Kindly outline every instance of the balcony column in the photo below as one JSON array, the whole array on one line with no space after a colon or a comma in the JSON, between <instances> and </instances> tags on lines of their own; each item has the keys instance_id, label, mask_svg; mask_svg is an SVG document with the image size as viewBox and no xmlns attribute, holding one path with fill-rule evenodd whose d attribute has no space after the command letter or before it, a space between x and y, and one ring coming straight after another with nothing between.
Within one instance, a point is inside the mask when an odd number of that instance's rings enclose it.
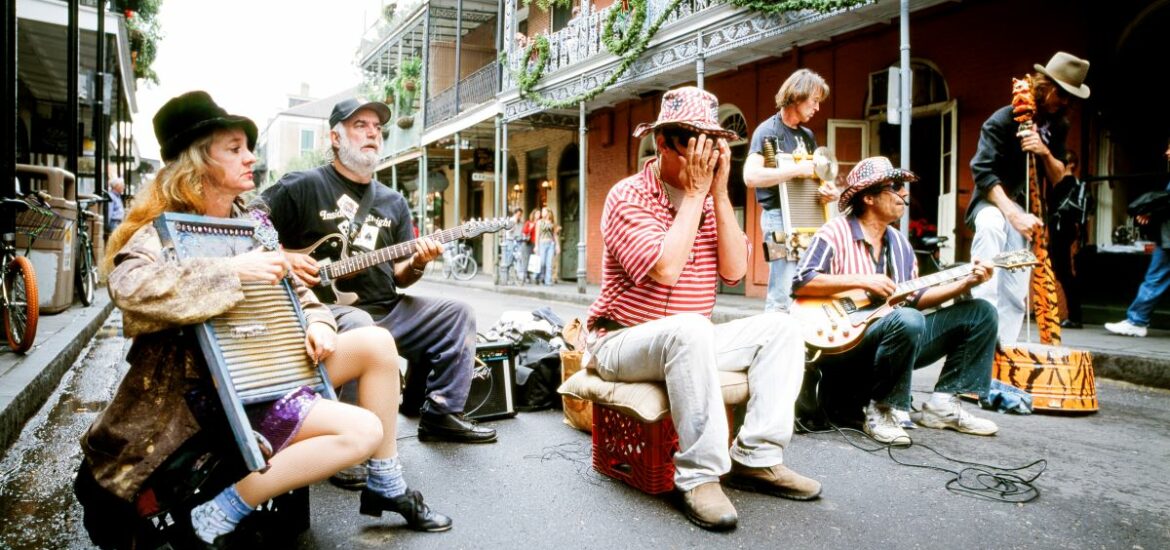
<instances>
[{"instance_id":1,"label":"balcony column","mask_svg":"<svg viewBox=\"0 0 1170 550\"><path fill-rule=\"evenodd\" d=\"M96 4L97 18L97 33L95 49L95 67L94 90L92 101L93 110L92 133L95 144L94 155L94 194L99 195L106 189L106 177L108 142L105 123L106 119L105 111L107 107L105 104L104 91L106 63L105 54L105 4L105 0L98 0ZM102 205L102 216L104 220L108 216L108 203Z\"/></svg>"},{"instance_id":2,"label":"balcony column","mask_svg":"<svg viewBox=\"0 0 1170 550\"><path fill-rule=\"evenodd\" d=\"M494 217L501 217L501 210L506 216L508 210L506 182L501 177L500 133L501 129L501 116L497 114L494 118L493 151L493 186L495 190L494 211ZM503 266L501 266L501 247L497 246L493 249L495 269L494 284L499 285L504 280L503 273ZM517 261L514 257L513 261Z\"/></svg>"},{"instance_id":3,"label":"balcony column","mask_svg":"<svg viewBox=\"0 0 1170 550\"><path fill-rule=\"evenodd\" d=\"M461 197L460 190L462 178L461 177L461 135L459 131L454 134L455 145L454 154L454 181L450 184L454 189L454 205L453 220L454 224L462 223L461 208Z\"/></svg>"},{"instance_id":4,"label":"balcony column","mask_svg":"<svg viewBox=\"0 0 1170 550\"><path fill-rule=\"evenodd\" d=\"M421 130L427 128L427 107L429 103L430 50L431 39L432 15L428 7L425 19L423 45L423 64L421 88L420 114L422 123L419 134L421 138L422 133Z\"/></svg>"},{"instance_id":5,"label":"balcony column","mask_svg":"<svg viewBox=\"0 0 1170 550\"><path fill-rule=\"evenodd\" d=\"M428 157L426 148L424 146L419 161L418 187L419 195L419 218L417 221L420 236L427 235L426 219L429 217L426 208L428 188L427 181L427 169Z\"/></svg>"},{"instance_id":6,"label":"balcony column","mask_svg":"<svg viewBox=\"0 0 1170 550\"><path fill-rule=\"evenodd\" d=\"M696 85L700 90L704 89L705 65L705 58L702 47L703 37L702 31L697 32L697 43L699 47L699 52L696 59Z\"/></svg>"},{"instance_id":7,"label":"balcony column","mask_svg":"<svg viewBox=\"0 0 1170 550\"><path fill-rule=\"evenodd\" d=\"M456 4L456 29L455 52L454 91L455 96L454 111L456 117L461 112L460 107L460 82L462 78L461 49L462 21L462 14L463 0L458 0ZM458 171L458 164L456 169Z\"/></svg>"},{"instance_id":8,"label":"balcony column","mask_svg":"<svg viewBox=\"0 0 1170 550\"><path fill-rule=\"evenodd\" d=\"M0 26L2 37L0 48L0 55L7 60L4 64L3 75L0 81L3 90L0 94L0 131L4 137L0 139L0 143L18 144L16 137L18 132L17 113L17 62L17 23L16 8L17 0L4 0L0 14ZM9 198L15 196L15 182L16 146L0 149L0 197ZM0 233L9 233L15 230L14 216L5 216L0 221Z\"/></svg>"},{"instance_id":9,"label":"balcony column","mask_svg":"<svg viewBox=\"0 0 1170 550\"><path fill-rule=\"evenodd\" d=\"M396 163L391 166L391 187L393 190L401 192L401 189L399 185L398 178L397 164Z\"/></svg>"},{"instance_id":10,"label":"balcony column","mask_svg":"<svg viewBox=\"0 0 1170 550\"><path fill-rule=\"evenodd\" d=\"M587 126L585 102L581 101L579 105L579 148L578 186L579 198L578 230L579 240L577 247L577 292L583 295L586 291L586 260L587 253L586 246L588 225L586 216L587 212L587 194L586 190L587 184Z\"/></svg>"},{"instance_id":11,"label":"balcony column","mask_svg":"<svg viewBox=\"0 0 1170 550\"><path fill-rule=\"evenodd\" d=\"M68 140L66 150L66 164L65 169L76 176L78 169L78 162L80 137L79 133L80 117L78 102L79 78L79 0L68 0L67 35L66 83L67 89L66 94L67 108L65 132ZM69 199L70 191L67 185L64 194ZM76 183L73 190L75 199Z\"/></svg>"}]
</instances>

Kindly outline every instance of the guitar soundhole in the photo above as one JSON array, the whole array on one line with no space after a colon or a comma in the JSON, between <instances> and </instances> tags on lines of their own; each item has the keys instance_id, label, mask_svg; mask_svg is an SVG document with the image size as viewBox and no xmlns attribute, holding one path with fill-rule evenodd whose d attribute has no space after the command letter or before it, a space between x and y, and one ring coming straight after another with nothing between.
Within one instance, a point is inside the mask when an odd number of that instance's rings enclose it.
<instances>
[{"instance_id":1,"label":"guitar soundhole","mask_svg":"<svg viewBox=\"0 0 1170 550\"><path fill-rule=\"evenodd\" d=\"M852 313L857 311L856 303L850 298L841 298L841 304L847 313Z\"/></svg>"}]
</instances>

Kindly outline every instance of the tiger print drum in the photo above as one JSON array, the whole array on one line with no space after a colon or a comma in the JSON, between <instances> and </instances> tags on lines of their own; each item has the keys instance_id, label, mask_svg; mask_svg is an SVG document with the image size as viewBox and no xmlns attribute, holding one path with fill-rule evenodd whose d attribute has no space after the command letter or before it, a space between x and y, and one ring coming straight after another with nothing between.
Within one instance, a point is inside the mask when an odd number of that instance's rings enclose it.
<instances>
[{"instance_id":1,"label":"tiger print drum","mask_svg":"<svg viewBox=\"0 0 1170 550\"><path fill-rule=\"evenodd\" d=\"M994 359L992 376L996 379L1026 391L1032 395L1034 409L1050 411L1093 412L1099 410L1091 352L1041 344L1018 344L1014 346L1002 346L997 351Z\"/></svg>"}]
</instances>

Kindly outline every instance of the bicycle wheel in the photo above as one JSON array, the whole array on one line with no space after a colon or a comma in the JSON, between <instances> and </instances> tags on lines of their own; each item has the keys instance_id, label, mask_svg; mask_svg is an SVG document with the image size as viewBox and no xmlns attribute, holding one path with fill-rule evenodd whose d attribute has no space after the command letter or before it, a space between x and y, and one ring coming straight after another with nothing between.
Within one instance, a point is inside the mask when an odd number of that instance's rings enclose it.
<instances>
[{"instance_id":1,"label":"bicycle wheel","mask_svg":"<svg viewBox=\"0 0 1170 550\"><path fill-rule=\"evenodd\" d=\"M82 236L80 240L81 242L79 258L79 262L75 274L76 281L75 282L77 294L81 302L84 306L88 306L92 304L94 300L94 294L97 281L97 274L94 266L92 249L86 236Z\"/></svg>"},{"instance_id":2,"label":"bicycle wheel","mask_svg":"<svg viewBox=\"0 0 1170 550\"><path fill-rule=\"evenodd\" d=\"M478 272L478 266L476 261L468 255L462 255L455 258L452 269L453 276L458 280L465 281L472 279Z\"/></svg>"},{"instance_id":3,"label":"bicycle wheel","mask_svg":"<svg viewBox=\"0 0 1170 550\"><path fill-rule=\"evenodd\" d=\"M4 330L11 349L18 353L24 353L32 347L35 337L39 313L38 290L35 273L31 262L23 256L16 256L10 262L4 277L4 307L2 313Z\"/></svg>"}]
</instances>

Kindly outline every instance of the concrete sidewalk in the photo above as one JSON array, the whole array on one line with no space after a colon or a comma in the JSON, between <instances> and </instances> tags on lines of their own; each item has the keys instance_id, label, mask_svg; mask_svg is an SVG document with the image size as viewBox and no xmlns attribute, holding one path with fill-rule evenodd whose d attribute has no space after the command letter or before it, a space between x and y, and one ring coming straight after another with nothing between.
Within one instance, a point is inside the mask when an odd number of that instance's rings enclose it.
<instances>
[{"instance_id":1,"label":"concrete sidewalk","mask_svg":"<svg viewBox=\"0 0 1170 550\"><path fill-rule=\"evenodd\" d=\"M23 355L11 352L6 346L0 347L0 453L18 437L23 426L40 408L107 318L113 307L105 288L99 288L94 294L94 304L85 308L78 303L56 315L40 315L33 348Z\"/></svg>"},{"instance_id":2,"label":"concrete sidewalk","mask_svg":"<svg viewBox=\"0 0 1170 550\"><path fill-rule=\"evenodd\" d=\"M1082 329L1062 329L1062 347L1091 351L1093 358L1095 376L1123 381L1146 386L1170 389L1170 331L1151 329L1145 339L1114 335L1099 325L1087 325ZM484 290L589 306L600 292L597 285L587 285L584 293L579 293L575 283L564 282L548 286L539 285L495 286L492 275L481 273L467 282L443 278L440 273L428 276L427 281L456 286L468 286ZM716 323L753 315L763 311L763 299L727 294L719 294L712 317ZM1033 341L1038 342L1038 336L1033 336Z\"/></svg>"}]
</instances>

